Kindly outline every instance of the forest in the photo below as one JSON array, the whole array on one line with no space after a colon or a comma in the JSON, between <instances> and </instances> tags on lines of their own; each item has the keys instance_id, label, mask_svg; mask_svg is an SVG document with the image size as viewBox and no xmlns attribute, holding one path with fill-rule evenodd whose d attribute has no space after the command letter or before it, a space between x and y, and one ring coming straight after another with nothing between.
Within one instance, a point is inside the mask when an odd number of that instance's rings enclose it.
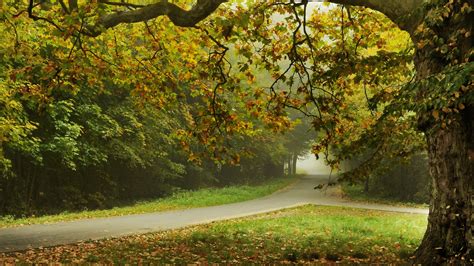
<instances>
[{"instance_id":1,"label":"forest","mask_svg":"<svg viewBox=\"0 0 474 266\"><path fill-rule=\"evenodd\" d=\"M255 185L297 174L297 161L308 153L326 164L346 186L361 184L365 194L405 201L430 204L428 228L413 258L420 264L469 264L474 258L474 197L474 104L472 31L474 8L472 0L429 0L384 1L378 0L290 1L226 0L124 1L0 0L0 215L14 219L77 211L109 209L139 201L168 197L180 192L237 185Z\"/></svg>"}]
</instances>

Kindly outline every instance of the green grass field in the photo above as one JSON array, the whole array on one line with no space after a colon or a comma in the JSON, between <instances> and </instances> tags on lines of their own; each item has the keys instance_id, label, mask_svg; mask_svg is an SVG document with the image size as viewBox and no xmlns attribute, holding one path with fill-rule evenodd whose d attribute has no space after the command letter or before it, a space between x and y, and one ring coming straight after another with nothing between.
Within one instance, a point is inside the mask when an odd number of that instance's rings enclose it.
<instances>
[{"instance_id":1,"label":"green grass field","mask_svg":"<svg viewBox=\"0 0 474 266\"><path fill-rule=\"evenodd\" d=\"M50 215L38 217L31 217L16 219L12 217L0 217L0 228L18 226L30 224L40 224L89 218L93 218L145 213L210 206L225 204L249 200L265 196L270 194L289 185L297 179L294 178L281 178L271 180L259 185L253 186L244 185L238 186L232 186L221 188L215 188L203 189L195 191L186 191L177 193L170 197L151 201L138 202L133 205L102 210L96 210L77 212L66 212L56 215Z\"/></svg>"},{"instance_id":2,"label":"green grass field","mask_svg":"<svg viewBox=\"0 0 474 266\"><path fill-rule=\"evenodd\" d=\"M131 263L135 264L146 263L166 264L213 263L271 263L294 262L302 263L311 262L329 262L339 261L349 263L407 263L410 256L420 242L427 224L426 216L337 207L308 206L301 207L240 219L220 222L178 230L83 243L75 245L62 246L0 256L0 262L49 262L82 263L86 262L113 263Z\"/></svg>"}]
</instances>

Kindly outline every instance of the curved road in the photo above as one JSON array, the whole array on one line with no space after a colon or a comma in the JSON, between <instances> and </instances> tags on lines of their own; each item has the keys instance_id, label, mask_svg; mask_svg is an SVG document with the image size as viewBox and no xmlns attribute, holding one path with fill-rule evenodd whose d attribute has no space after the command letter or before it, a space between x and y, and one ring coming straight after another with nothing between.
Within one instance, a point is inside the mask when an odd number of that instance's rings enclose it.
<instances>
[{"instance_id":1,"label":"curved road","mask_svg":"<svg viewBox=\"0 0 474 266\"><path fill-rule=\"evenodd\" d=\"M386 205L377 204L357 203L334 197L327 196L320 190L313 190L314 185L323 184L328 180L326 175L303 177L291 186L266 197L249 201L217 206L164 212L92 219L43 225L32 225L14 228L8 228L0 229L0 252L8 252L40 247L51 246L78 242L92 239L96 239L180 228L187 226L252 215L307 204L342 206L397 212L427 214L428 210L424 209L397 207Z\"/></svg>"}]
</instances>

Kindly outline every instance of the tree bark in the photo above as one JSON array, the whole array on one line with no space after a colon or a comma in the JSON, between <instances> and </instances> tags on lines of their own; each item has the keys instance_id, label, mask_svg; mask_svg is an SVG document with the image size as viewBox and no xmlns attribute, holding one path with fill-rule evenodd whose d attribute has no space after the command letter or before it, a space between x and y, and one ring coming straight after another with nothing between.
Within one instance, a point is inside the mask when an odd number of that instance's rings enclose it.
<instances>
[{"instance_id":1,"label":"tree bark","mask_svg":"<svg viewBox=\"0 0 474 266\"><path fill-rule=\"evenodd\" d=\"M106 14L107 15L100 16L96 24L87 26L88 34L92 36L98 36L106 29L111 28L123 23L133 23L142 22L162 16L167 16L175 25L183 27L193 27L211 14L223 3L227 2L229 0L198 0L190 10L185 10L178 6L167 1L160 1L131 10Z\"/></svg>"},{"instance_id":2,"label":"tree bark","mask_svg":"<svg viewBox=\"0 0 474 266\"><path fill-rule=\"evenodd\" d=\"M474 245L473 240L474 210L474 158L468 155L474 150L474 106L470 106L466 111L459 115L457 120L446 129L434 128L426 132L429 150L430 173L432 177L433 186L431 196L428 228L422 242L415 255L417 263L426 264L440 264L449 263L472 264L474 257L473 251Z\"/></svg>"},{"instance_id":3,"label":"tree bark","mask_svg":"<svg viewBox=\"0 0 474 266\"><path fill-rule=\"evenodd\" d=\"M422 12L417 12L422 5L424 0L325 0L325 2L329 2L337 4L347 5L352 6L360 6L369 8L380 12L386 15L390 19L394 22L402 29L407 31L412 32L416 29L416 27L422 19Z\"/></svg>"}]
</instances>

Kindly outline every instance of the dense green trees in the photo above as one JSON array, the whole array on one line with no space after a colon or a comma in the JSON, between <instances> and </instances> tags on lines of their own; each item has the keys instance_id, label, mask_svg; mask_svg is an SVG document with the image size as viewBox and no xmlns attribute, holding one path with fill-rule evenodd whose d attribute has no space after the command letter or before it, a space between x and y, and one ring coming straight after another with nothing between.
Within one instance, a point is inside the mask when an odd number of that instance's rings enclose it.
<instances>
[{"instance_id":1,"label":"dense green trees","mask_svg":"<svg viewBox=\"0 0 474 266\"><path fill-rule=\"evenodd\" d=\"M198 65L198 60L206 60L208 56L206 48L213 41L203 33L155 24L122 27L120 33L110 32L95 39L88 39L76 34L61 32L49 23L31 20L13 1L5 3L1 14L0 37L0 214L26 215L75 209L111 207L119 202L162 196L173 192L175 188L195 189L204 186L220 186L232 183L255 182L262 178L283 175L284 156L288 153L284 145L285 137L280 131L246 111L246 102L234 99L231 94L219 96L226 101L221 107L208 96L212 93L208 71L211 64ZM213 107L227 113L223 121L211 112ZM51 7L37 8L42 12L48 12ZM67 21L74 24L74 16ZM248 118L237 120L237 115ZM148 30L149 34L141 35Z\"/></svg>"}]
</instances>

